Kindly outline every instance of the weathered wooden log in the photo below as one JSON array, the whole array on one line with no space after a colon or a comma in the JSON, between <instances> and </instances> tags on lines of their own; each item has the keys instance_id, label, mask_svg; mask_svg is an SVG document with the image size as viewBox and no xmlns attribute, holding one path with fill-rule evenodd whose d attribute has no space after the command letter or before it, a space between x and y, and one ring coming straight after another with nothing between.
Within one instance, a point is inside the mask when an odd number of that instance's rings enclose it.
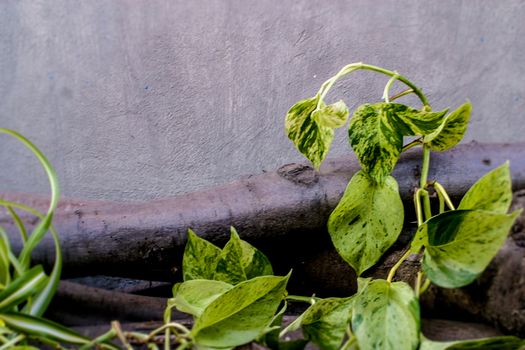
<instances>
[{"instance_id":1,"label":"weathered wooden log","mask_svg":"<svg viewBox=\"0 0 525 350\"><path fill-rule=\"evenodd\" d=\"M127 322L150 321L161 321L163 318L163 313L166 306L166 298L144 296L118 292L83 285L66 281L62 281L51 305L46 315L49 318L66 325L71 326L96 325L103 325L108 326L112 320L124 320ZM185 315L175 312L175 315L182 317Z\"/></svg>"},{"instance_id":2,"label":"weathered wooden log","mask_svg":"<svg viewBox=\"0 0 525 350\"><path fill-rule=\"evenodd\" d=\"M230 225L235 226L242 236L261 247L283 272L305 261L331 245L325 230L326 221L342 194L350 177L360 168L354 157L326 161L319 174L307 165L292 164L281 167L278 171L246 178L228 185L172 198L142 203L122 203L99 201L62 200L54 221L61 238L64 255L64 272L65 276L103 274L119 276L172 279L174 267L179 268L181 252L185 242L187 229L191 228L213 242L221 244L228 239ZM515 188L525 188L525 160L522 155L525 144L501 145L484 145L473 143L443 153L433 153L429 177L439 179L453 197L461 196L471 184L486 172L505 161L510 160ZM413 188L417 186L421 152L416 148L403 155L393 174L398 179L402 196L408 203L407 214L413 213L411 199ZM35 261L50 264L54 257L52 240L47 236L34 254ZM20 239L11 220L4 215L0 222L8 231L16 249L20 249ZM36 199L29 203L42 208L44 203ZM4 196L13 199L22 199L16 196Z\"/></svg>"},{"instance_id":3,"label":"weathered wooden log","mask_svg":"<svg viewBox=\"0 0 525 350\"><path fill-rule=\"evenodd\" d=\"M351 157L327 161L319 174L308 166L297 164L286 165L275 172L246 178L231 184L204 191L146 203L118 203L112 202L63 200L56 214L55 223L60 234L64 253L64 271L66 276L103 274L151 279L175 279L174 269L180 269L181 254L185 241L187 228L191 227L206 238L218 244L223 244L228 238L230 225L236 226L243 237L257 246L268 255L279 273L283 274L294 268L290 289L292 293L327 295L349 295L355 291L355 274L333 250L325 226L328 216L337 203L349 179L360 168L355 159ZM430 178L436 178L445 186L453 198L459 198L482 174L510 159L514 189L525 188L525 160L522 155L525 144L490 145L468 144L449 152L432 154ZM502 305L492 316L481 313L484 318L521 334L525 334L525 322L522 318L525 308L514 306L525 300L525 290L522 283L525 274L524 265L512 265L516 277L496 281L505 284L506 291L515 291L512 297L515 302ZM399 182L402 196L406 203L408 216L412 211L411 197L413 188L417 186L421 152L411 149L400 161L394 173ZM382 278L399 256L415 226L408 217L405 233L377 266L367 274ZM34 256L36 261L50 264L54 254L51 240L46 238ZM407 281L413 280L418 261L407 261L397 275ZM15 247L21 247L16 228L10 219L4 215L0 222L8 230ZM503 257L504 261L522 261L523 251L515 249L516 242L511 238L511 250L514 258ZM466 292L469 296L462 310L470 312L475 293ZM45 208L45 201L34 199L29 204ZM504 323L508 315L516 313L514 324ZM453 297L447 292L439 294L438 299ZM34 225L35 221L24 217L24 221ZM9 195L9 199L20 199L19 195Z\"/></svg>"}]
</instances>

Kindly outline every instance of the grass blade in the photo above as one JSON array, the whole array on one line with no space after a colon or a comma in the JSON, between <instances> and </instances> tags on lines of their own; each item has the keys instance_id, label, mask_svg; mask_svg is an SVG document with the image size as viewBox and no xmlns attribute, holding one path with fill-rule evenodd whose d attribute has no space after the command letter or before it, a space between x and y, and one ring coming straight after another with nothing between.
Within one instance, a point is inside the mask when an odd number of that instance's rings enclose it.
<instances>
[{"instance_id":1,"label":"grass blade","mask_svg":"<svg viewBox=\"0 0 525 350\"><path fill-rule=\"evenodd\" d=\"M47 277L44 272L42 266L39 265L34 267L23 275L15 280L0 293L0 311L8 310L26 300L27 298L36 293L42 288L47 279Z\"/></svg>"},{"instance_id":2,"label":"grass blade","mask_svg":"<svg viewBox=\"0 0 525 350\"><path fill-rule=\"evenodd\" d=\"M4 321L8 327L20 332L34 336L49 339L60 342L75 344L86 344L90 342L89 339L73 331L54 322L38 317L20 314L5 313L0 315L0 320Z\"/></svg>"}]
</instances>

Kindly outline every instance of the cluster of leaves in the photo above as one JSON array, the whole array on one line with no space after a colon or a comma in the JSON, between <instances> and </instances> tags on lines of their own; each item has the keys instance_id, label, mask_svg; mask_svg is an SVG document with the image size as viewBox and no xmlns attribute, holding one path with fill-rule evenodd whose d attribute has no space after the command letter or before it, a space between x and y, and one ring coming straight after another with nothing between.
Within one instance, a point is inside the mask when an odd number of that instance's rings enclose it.
<instances>
[{"instance_id":1,"label":"cluster of leaves","mask_svg":"<svg viewBox=\"0 0 525 350\"><path fill-rule=\"evenodd\" d=\"M286 287L289 276L273 276L272 266L264 254L245 241L241 240L232 226L230 239L222 250L211 243L197 236L193 231L189 230L188 239L183 258L183 272L184 282L177 284L173 287L173 298L169 299L165 322L170 322L172 308L193 315L194 325L190 333L181 336L190 345L208 348L230 348L251 342L262 337L273 330L272 324L284 311L277 313L286 296Z\"/></svg>"},{"instance_id":2,"label":"cluster of leaves","mask_svg":"<svg viewBox=\"0 0 525 350\"><path fill-rule=\"evenodd\" d=\"M415 191L414 198L419 227L407 252L393 267L386 280L359 279L359 291L349 298L332 298L316 302L295 322L282 333L301 327L308 338L324 349L338 349L346 338L343 348L366 349L431 349L490 348L518 348L524 344L521 340L511 337L466 342L438 343L426 340L420 332L419 296L431 283L448 288L462 287L472 282L484 270L503 244L512 225L520 211L507 214L512 197L509 164L503 164L480 179L467 193L456 210L442 185L427 179L431 151L445 151L455 146L463 137L470 117L471 105L469 101L449 114L448 110L433 112L421 91L407 79L394 72L361 63L347 65L335 76L326 82L315 97L297 102L287 113L285 126L288 136L299 150L318 168L326 156L334 136L334 128L344 126L350 115L342 100L333 105L326 105L323 99L336 80L358 69L367 69L391 76L385 87L383 102L362 105L355 110L348 126L349 143L363 168L352 177L339 203L329 218L328 229L335 248L344 260L360 275L375 264L389 247L396 241L403 227L404 212L396 180L390 175L403 151L418 145L423 147L423 160L420 188ZM410 254L422 255L421 270L413 288L406 281L392 282L396 270ZM421 109L391 102L396 98L414 92L424 105ZM390 100L388 92L395 79L405 83L409 88ZM439 214L432 213L429 193L432 188L439 198ZM418 137L410 143L403 145L405 136ZM312 324L324 332L312 334Z\"/></svg>"},{"instance_id":3,"label":"cluster of leaves","mask_svg":"<svg viewBox=\"0 0 525 350\"><path fill-rule=\"evenodd\" d=\"M59 188L56 174L50 163L38 148L20 134L11 130L0 128L0 133L12 136L22 142L38 159L47 173L51 187L51 196L50 205L47 213L43 214L31 207L22 204L0 199L0 205L7 209L19 229L23 245L20 253L17 257L12 249L6 232L0 226L0 349L37 349L27 344L32 341L37 341L59 347L61 343L84 345L90 344L91 340L64 327L42 317L56 291L60 278L62 266L62 256L57 233L51 224L53 216L59 197ZM46 274L41 265L31 266L31 254L48 231L51 233L55 247L55 262L50 273ZM17 210L25 212L35 216L40 219L32 232L28 233ZM108 344L106 348L115 348Z\"/></svg>"}]
</instances>

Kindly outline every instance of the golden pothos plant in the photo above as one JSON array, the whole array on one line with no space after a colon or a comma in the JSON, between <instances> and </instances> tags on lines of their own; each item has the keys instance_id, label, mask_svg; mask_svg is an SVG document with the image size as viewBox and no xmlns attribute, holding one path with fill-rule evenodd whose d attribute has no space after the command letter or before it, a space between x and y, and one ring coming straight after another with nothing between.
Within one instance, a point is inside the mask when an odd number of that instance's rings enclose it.
<instances>
[{"instance_id":1,"label":"golden pothos plant","mask_svg":"<svg viewBox=\"0 0 525 350\"><path fill-rule=\"evenodd\" d=\"M336 81L357 70L370 70L390 77L383 90L383 101L363 104L356 109L350 119L348 130L349 143L363 169L352 177L339 203L328 219L328 230L335 248L346 262L360 275L375 264L389 247L396 241L403 227L404 211L396 180L390 175L402 152L417 146L422 147L422 166L419 188L415 190L414 199L418 228L410 247L390 271L386 280L360 278L358 293L342 300L333 298L317 302L283 332L300 327L309 338L322 348L337 349L348 334L344 348L375 349L517 349L524 345L521 340L511 337L465 342L438 343L425 339L420 332L419 297L431 283L447 288L455 288L468 285L481 274L503 244L513 223L522 210L507 214L512 200L511 182L508 162L494 169L473 185L456 208L439 181L427 179L431 151L445 151L457 145L466 131L472 106L468 101L454 111L433 111L425 95L409 80L396 72L361 63L353 63L342 68L336 75L325 82L315 96L298 102L287 113L285 126L287 134L297 148L318 169L327 154L334 137L334 129L346 125L350 113L343 101L326 105L325 98ZM397 269L413 253L421 257L421 268L415 281L393 281ZM415 107L393 102L399 98L409 94L416 94L423 106ZM405 84L407 89L391 97L389 91L395 80ZM433 213L429 193L430 188L435 191L439 199L439 211ZM314 327L324 323L328 332L323 333ZM402 143L407 136L417 137L411 143Z\"/></svg>"}]
</instances>

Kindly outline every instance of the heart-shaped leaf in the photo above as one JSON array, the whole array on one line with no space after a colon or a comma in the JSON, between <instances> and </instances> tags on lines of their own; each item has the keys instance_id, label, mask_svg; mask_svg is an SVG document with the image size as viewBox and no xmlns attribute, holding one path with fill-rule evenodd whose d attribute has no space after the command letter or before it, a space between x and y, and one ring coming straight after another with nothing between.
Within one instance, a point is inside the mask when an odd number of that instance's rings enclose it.
<instances>
[{"instance_id":1,"label":"heart-shaped leaf","mask_svg":"<svg viewBox=\"0 0 525 350\"><path fill-rule=\"evenodd\" d=\"M228 283L235 284L259 276L268 275L272 275L273 271L270 263L267 257L261 252L245 241L241 240L236 230L231 226L231 235L230 239L220 254L213 279L223 281Z\"/></svg>"},{"instance_id":2,"label":"heart-shaped leaf","mask_svg":"<svg viewBox=\"0 0 525 350\"><path fill-rule=\"evenodd\" d=\"M425 137L425 141L433 151L445 151L457 145L461 140L466 132L470 117L472 106L469 100L457 109L449 114L439 128L431 134Z\"/></svg>"},{"instance_id":3,"label":"heart-shaped leaf","mask_svg":"<svg viewBox=\"0 0 525 350\"><path fill-rule=\"evenodd\" d=\"M395 130L405 136L421 135L421 136L430 134L440 127L448 110L446 110L435 112L424 110L419 110L402 104L390 103L380 103L373 105L383 110L383 112L388 119Z\"/></svg>"},{"instance_id":4,"label":"heart-shaped leaf","mask_svg":"<svg viewBox=\"0 0 525 350\"><path fill-rule=\"evenodd\" d=\"M512 200L512 184L510 174L509 163L505 161L505 163L486 174L475 183L467 192L463 198L458 208L459 209L474 209L490 211L498 213L507 213L510 207Z\"/></svg>"},{"instance_id":5,"label":"heart-shaped leaf","mask_svg":"<svg viewBox=\"0 0 525 350\"><path fill-rule=\"evenodd\" d=\"M313 119L320 125L332 128L338 128L343 126L346 122L348 120L349 112L348 108L344 102L341 100L336 103L324 106L320 109L314 112L313 113Z\"/></svg>"},{"instance_id":6,"label":"heart-shaped leaf","mask_svg":"<svg viewBox=\"0 0 525 350\"><path fill-rule=\"evenodd\" d=\"M403 138L402 134L398 132L390 122L387 111L383 108L385 104L363 104L354 113L350 121L349 130L349 141L364 171L372 177L377 183L382 183L392 171L398 159L402 149L403 143Z\"/></svg>"},{"instance_id":7,"label":"heart-shaped leaf","mask_svg":"<svg viewBox=\"0 0 525 350\"><path fill-rule=\"evenodd\" d=\"M322 349L331 350L339 349L344 338L351 316L351 311L353 303L353 296L348 298L328 298L317 301L283 331L280 335L302 328L304 336Z\"/></svg>"},{"instance_id":8,"label":"heart-shaped leaf","mask_svg":"<svg viewBox=\"0 0 525 350\"><path fill-rule=\"evenodd\" d=\"M183 269L183 279L186 281L196 279L212 279L215 272L218 259L221 253L220 249L211 243L199 237L190 229L188 231L188 240L184 252L182 265Z\"/></svg>"},{"instance_id":9,"label":"heart-shaped leaf","mask_svg":"<svg viewBox=\"0 0 525 350\"><path fill-rule=\"evenodd\" d=\"M190 314L194 316L199 317L208 305L224 293L234 287L227 283L221 281L207 280L189 280L178 285L174 290L174 297L168 300L168 307L176 307L179 311Z\"/></svg>"},{"instance_id":10,"label":"heart-shaped leaf","mask_svg":"<svg viewBox=\"0 0 525 350\"><path fill-rule=\"evenodd\" d=\"M418 252L422 245L426 247L422 266L423 270L430 280L437 285L448 288L458 288L469 284L486 268L503 244L513 223L522 210L518 210L509 215L477 210L456 210L440 214L432 218L419 227L411 247L412 252Z\"/></svg>"},{"instance_id":11,"label":"heart-shaped leaf","mask_svg":"<svg viewBox=\"0 0 525 350\"><path fill-rule=\"evenodd\" d=\"M356 298L353 309L352 320L352 328L361 350L377 349L388 350L413 350L417 349L419 342L420 316L418 299L410 286L404 282L397 282L391 283L384 280L373 280L365 288Z\"/></svg>"},{"instance_id":12,"label":"heart-shaped leaf","mask_svg":"<svg viewBox=\"0 0 525 350\"><path fill-rule=\"evenodd\" d=\"M291 107L286 116L285 127L288 137L295 145L298 150L311 161L317 170L328 152L334 136L334 132L332 128L318 123L313 117L313 113L316 109L319 99L319 94L314 97L300 101Z\"/></svg>"},{"instance_id":13,"label":"heart-shaped leaf","mask_svg":"<svg viewBox=\"0 0 525 350\"><path fill-rule=\"evenodd\" d=\"M198 346L217 348L228 348L245 344L259 337L270 325L280 303L284 300L286 293L286 285L290 275L282 277L274 276L262 276L240 283L221 295L210 304L196 321L192 330L192 334Z\"/></svg>"},{"instance_id":14,"label":"heart-shaped leaf","mask_svg":"<svg viewBox=\"0 0 525 350\"><path fill-rule=\"evenodd\" d=\"M359 171L351 179L341 200L330 216L328 223L328 230L335 248L341 256L359 275L378 261L383 254L397 239L402 229L404 218L403 204L400 197L396 180L389 175L382 184L374 183L363 171Z\"/></svg>"}]
</instances>

